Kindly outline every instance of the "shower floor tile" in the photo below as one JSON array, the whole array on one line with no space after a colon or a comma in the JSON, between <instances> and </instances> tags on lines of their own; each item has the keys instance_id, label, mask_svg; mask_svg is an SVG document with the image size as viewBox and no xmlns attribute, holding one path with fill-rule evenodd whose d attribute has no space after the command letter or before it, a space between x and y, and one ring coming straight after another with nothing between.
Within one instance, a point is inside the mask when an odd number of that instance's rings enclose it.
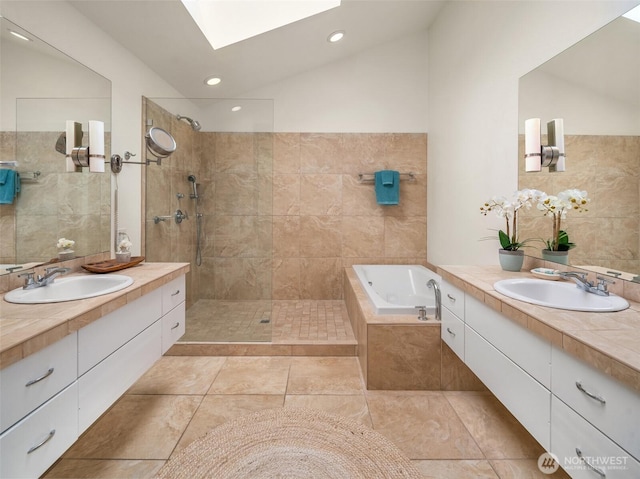
<instances>
[{"instance_id":1,"label":"shower floor tile","mask_svg":"<svg viewBox=\"0 0 640 479\"><path fill-rule=\"evenodd\" d=\"M323 300L229 301L203 299L194 304L187 312L186 331L179 342L267 342L276 345L300 345L355 344L355 337L352 330L344 302L340 300Z\"/></svg>"}]
</instances>

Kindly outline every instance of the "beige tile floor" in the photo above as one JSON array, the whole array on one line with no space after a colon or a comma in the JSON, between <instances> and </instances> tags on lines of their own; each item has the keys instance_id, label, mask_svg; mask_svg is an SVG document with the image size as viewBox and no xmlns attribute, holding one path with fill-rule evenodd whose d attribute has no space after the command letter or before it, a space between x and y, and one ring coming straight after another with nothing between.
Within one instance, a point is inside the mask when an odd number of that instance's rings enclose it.
<instances>
[{"instance_id":1,"label":"beige tile floor","mask_svg":"<svg viewBox=\"0 0 640 479\"><path fill-rule=\"evenodd\" d=\"M489 392L450 392L366 391L356 357L196 357L168 356L162 358L106 413L79 439L44 477L51 478L151 478L171 456L211 429L230 419L262 409L303 406L353 418L383 434L408 455L426 478L475 479L501 479L567 477L562 471L552 476L543 475L537 468L537 458L544 451Z\"/></svg>"}]
</instances>

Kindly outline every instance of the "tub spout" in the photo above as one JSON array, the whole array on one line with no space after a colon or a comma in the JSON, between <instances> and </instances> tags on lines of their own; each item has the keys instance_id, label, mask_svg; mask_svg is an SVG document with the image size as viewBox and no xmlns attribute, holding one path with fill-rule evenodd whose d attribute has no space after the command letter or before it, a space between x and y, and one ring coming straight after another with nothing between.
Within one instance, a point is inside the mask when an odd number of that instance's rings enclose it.
<instances>
[{"instance_id":1,"label":"tub spout","mask_svg":"<svg viewBox=\"0 0 640 479\"><path fill-rule=\"evenodd\" d=\"M436 311L435 316L436 320L441 321L441 296L440 289L439 285L435 279L430 279L427 283L427 288L433 288L435 296L436 306Z\"/></svg>"}]
</instances>

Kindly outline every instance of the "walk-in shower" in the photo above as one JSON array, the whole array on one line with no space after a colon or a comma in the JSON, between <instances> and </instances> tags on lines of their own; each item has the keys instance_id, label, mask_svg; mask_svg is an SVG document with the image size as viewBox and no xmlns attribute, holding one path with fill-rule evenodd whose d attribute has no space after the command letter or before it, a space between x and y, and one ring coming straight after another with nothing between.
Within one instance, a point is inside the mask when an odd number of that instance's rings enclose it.
<instances>
[{"instance_id":1,"label":"walk-in shower","mask_svg":"<svg viewBox=\"0 0 640 479\"><path fill-rule=\"evenodd\" d=\"M196 248L195 261L197 266L201 266L202 262L202 253L201 249L202 237L202 220L203 214L199 212L199 197L197 189L197 184L195 175L192 174L187 177L188 181L192 183L192 193L190 194L190 198L195 200L196 231Z\"/></svg>"},{"instance_id":2,"label":"walk-in shower","mask_svg":"<svg viewBox=\"0 0 640 479\"><path fill-rule=\"evenodd\" d=\"M193 130L195 131L199 131L201 130L201 126L199 122L188 117L178 114L176 116L178 120L184 120L188 122Z\"/></svg>"}]
</instances>

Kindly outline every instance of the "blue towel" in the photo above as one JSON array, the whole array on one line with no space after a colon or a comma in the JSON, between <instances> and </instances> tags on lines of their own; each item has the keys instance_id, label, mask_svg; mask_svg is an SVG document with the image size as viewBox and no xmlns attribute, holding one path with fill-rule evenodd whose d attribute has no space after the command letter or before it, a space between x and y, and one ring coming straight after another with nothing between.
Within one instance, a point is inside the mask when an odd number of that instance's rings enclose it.
<instances>
[{"instance_id":1,"label":"blue towel","mask_svg":"<svg viewBox=\"0 0 640 479\"><path fill-rule=\"evenodd\" d=\"M13 204L14 199L20 190L20 179L19 175L15 170L9 169L0 169L0 204Z\"/></svg>"},{"instance_id":2,"label":"blue towel","mask_svg":"<svg viewBox=\"0 0 640 479\"><path fill-rule=\"evenodd\" d=\"M381 205L395 205L399 204L399 190L400 176L398 171L390 170L384 170L375 172L375 190L377 203Z\"/></svg>"}]
</instances>

